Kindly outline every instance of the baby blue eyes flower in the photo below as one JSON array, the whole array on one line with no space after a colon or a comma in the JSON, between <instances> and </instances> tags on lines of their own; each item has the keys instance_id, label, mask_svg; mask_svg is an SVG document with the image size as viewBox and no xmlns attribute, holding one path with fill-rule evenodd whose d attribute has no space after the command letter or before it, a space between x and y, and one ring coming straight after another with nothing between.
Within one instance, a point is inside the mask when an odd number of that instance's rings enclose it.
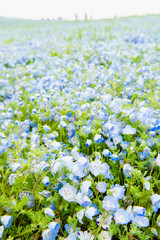
<instances>
[{"instance_id":1,"label":"baby blue eyes flower","mask_svg":"<svg viewBox=\"0 0 160 240\"><path fill-rule=\"evenodd\" d=\"M96 187L97 190L101 193L105 193L106 192L107 184L106 182L99 182Z\"/></svg>"},{"instance_id":2,"label":"baby blue eyes flower","mask_svg":"<svg viewBox=\"0 0 160 240\"><path fill-rule=\"evenodd\" d=\"M58 142L55 141L51 143L51 148L54 150L61 150L61 144Z\"/></svg>"},{"instance_id":3,"label":"baby blue eyes flower","mask_svg":"<svg viewBox=\"0 0 160 240\"><path fill-rule=\"evenodd\" d=\"M126 125L126 126L122 131L123 134L126 135L131 135L136 133L136 129L131 127L130 125Z\"/></svg>"},{"instance_id":4,"label":"baby blue eyes flower","mask_svg":"<svg viewBox=\"0 0 160 240\"><path fill-rule=\"evenodd\" d=\"M87 140L86 142L86 146L89 147L91 145L92 141L91 140Z\"/></svg>"},{"instance_id":5,"label":"baby blue eyes flower","mask_svg":"<svg viewBox=\"0 0 160 240\"><path fill-rule=\"evenodd\" d=\"M11 216L5 215L1 217L1 222L4 226L6 228L10 227L13 220L13 217Z\"/></svg>"},{"instance_id":6,"label":"baby blue eyes flower","mask_svg":"<svg viewBox=\"0 0 160 240\"><path fill-rule=\"evenodd\" d=\"M15 182L16 177L17 179L17 174L10 174L10 176L8 178L9 185L13 185Z\"/></svg>"},{"instance_id":7,"label":"baby blue eyes flower","mask_svg":"<svg viewBox=\"0 0 160 240\"><path fill-rule=\"evenodd\" d=\"M91 162L89 166L89 170L94 176L98 176L100 172L101 161L100 160L96 160L96 161Z\"/></svg>"},{"instance_id":8,"label":"baby blue eyes flower","mask_svg":"<svg viewBox=\"0 0 160 240\"><path fill-rule=\"evenodd\" d=\"M0 226L0 238L1 240L4 234L4 226Z\"/></svg>"},{"instance_id":9,"label":"baby blue eyes flower","mask_svg":"<svg viewBox=\"0 0 160 240\"><path fill-rule=\"evenodd\" d=\"M97 134L97 135L94 136L94 142L97 143L102 143L104 140L102 136Z\"/></svg>"},{"instance_id":10,"label":"baby blue eyes flower","mask_svg":"<svg viewBox=\"0 0 160 240\"><path fill-rule=\"evenodd\" d=\"M59 194L67 201L71 202L75 201L75 197L77 192L77 189L69 184L70 183L65 183L61 189L59 190Z\"/></svg>"},{"instance_id":11,"label":"baby blue eyes flower","mask_svg":"<svg viewBox=\"0 0 160 240\"><path fill-rule=\"evenodd\" d=\"M110 157L111 156L111 152L107 149L104 149L103 151L103 155L106 157Z\"/></svg>"},{"instance_id":12,"label":"baby blue eyes flower","mask_svg":"<svg viewBox=\"0 0 160 240\"><path fill-rule=\"evenodd\" d=\"M87 207L85 212L85 216L91 220L92 222L93 218L92 217L96 215L98 215L99 211L97 210L98 209L92 206L91 207Z\"/></svg>"},{"instance_id":13,"label":"baby blue eyes flower","mask_svg":"<svg viewBox=\"0 0 160 240\"><path fill-rule=\"evenodd\" d=\"M160 167L160 153L159 153L155 161L156 165Z\"/></svg>"},{"instance_id":14,"label":"baby blue eyes flower","mask_svg":"<svg viewBox=\"0 0 160 240\"><path fill-rule=\"evenodd\" d=\"M118 199L111 196L106 196L103 201L103 208L108 211L117 211L115 210L119 209L120 206L118 202Z\"/></svg>"},{"instance_id":15,"label":"baby blue eyes flower","mask_svg":"<svg viewBox=\"0 0 160 240\"><path fill-rule=\"evenodd\" d=\"M119 158L116 154L112 154L111 156L111 160L114 161L118 161L119 159Z\"/></svg>"},{"instance_id":16,"label":"baby blue eyes flower","mask_svg":"<svg viewBox=\"0 0 160 240\"><path fill-rule=\"evenodd\" d=\"M113 219L113 216L111 215L107 216L104 221L103 217L102 219L102 214L100 214L98 218L96 220L97 225L101 224L102 221L102 228L103 228L108 231L111 223Z\"/></svg>"},{"instance_id":17,"label":"baby blue eyes flower","mask_svg":"<svg viewBox=\"0 0 160 240\"><path fill-rule=\"evenodd\" d=\"M151 196L152 206L153 204L152 208L154 212L157 212L160 207L160 195L156 194L155 194Z\"/></svg>"},{"instance_id":18,"label":"baby blue eyes flower","mask_svg":"<svg viewBox=\"0 0 160 240\"><path fill-rule=\"evenodd\" d=\"M49 186L50 182L49 181L49 177L44 177L42 181L45 185L45 186Z\"/></svg>"},{"instance_id":19,"label":"baby blue eyes flower","mask_svg":"<svg viewBox=\"0 0 160 240\"><path fill-rule=\"evenodd\" d=\"M131 175L133 168L130 164L125 164L123 167L123 172L126 177L129 178L131 177Z\"/></svg>"},{"instance_id":20,"label":"baby blue eyes flower","mask_svg":"<svg viewBox=\"0 0 160 240\"><path fill-rule=\"evenodd\" d=\"M75 198L75 201L79 204L84 207L91 206L91 204L92 204L90 199L89 198L89 197L84 194L80 192L78 192Z\"/></svg>"},{"instance_id":21,"label":"baby blue eyes flower","mask_svg":"<svg viewBox=\"0 0 160 240\"><path fill-rule=\"evenodd\" d=\"M114 198L120 199L124 198L125 194L124 195L125 191L125 187L123 186L119 186L121 185L117 184L113 186L112 185L111 192Z\"/></svg>"},{"instance_id":22,"label":"baby blue eyes flower","mask_svg":"<svg viewBox=\"0 0 160 240\"><path fill-rule=\"evenodd\" d=\"M50 215L48 216L54 217L54 213L52 209L50 208L46 208L45 210L45 214Z\"/></svg>"},{"instance_id":23,"label":"baby blue eyes flower","mask_svg":"<svg viewBox=\"0 0 160 240\"><path fill-rule=\"evenodd\" d=\"M118 209L114 214L114 216L116 224L122 224L120 225L128 224L131 220L129 213L123 209Z\"/></svg>"},{"instance_id":24,"label":"baby blue eyes flower","mask_svg":"<svg viewBox=\"0 0 160 240\"><path fill-rule=\"evenodd\" d=\"M132 217L132 222L138 225L138 227L148 227L149 225L149 219L147 217L139 216L138 215L136 216L133 218Z\"/></svg>"},{"instance_id":25,"label":"baby blue eyes flower","mask_svg":"<svg viewBox=\"0 0 160 240\"><path fill-rule=\"evenodd\" d=\"M133 209L133 215L145 216L146 212L146 209L142 207L136 206L134 206Z\"/></svg>"},{"instance_id":26,"label":"baby blue eyes flower","mask_svg":"<svg viewBox=\"0 0 160 240\"><path fill-rule=\"evenodd\" d=\"M80 211L76 213L76 216L78 220L81 224L83 224L82 220L85 212L85 210L84 209L80 210Z\"/></svg>"},{"instance_id":27,"label":"baby blue eyes flower","mask_svg":"<svg viewBox=\"0 0 160 240\"><path fill-rule=\"evenodd\" d=\"M112 239L112 235L109 235L111 234L107 231L103 231L105 230L101 231L101 232L99 236L100 238L98 239L103 240L111 240Z\"/></svg>"},{"instance_id":28,"label":"baby blue eyes flower","mask_svg":"<svg viewBox=\"0 0 160 240\"><path fill-rule=\"evenodd\" d=\"M46 125L44 125L43 128L46 132L50 131L50 127Z\"/></svg>"},{"instance_id":29,"label":"baby blue eyes flower","mask_svg":"<svg viewBox=\"0 0 160 240\"><path fill-rule=\"evenodd\" d=\"M22 167L21 166L21 165L17 163L12 163L14 164L10 164L9 166L13 172L15 172Z\"/></svg>"},{"instance_id":30,"label":"baby blue eyes flower","mask_svg":"<svg viewBox=\"0 0 160 240\"><path fill-rule=\"evenodd\" d=\"M94 236L92 235L91 235L90 231L86 231L84 232L80 231L79 233L78 231L78 239L83 240L94 240Z\"/></svg>"}]
</instances>

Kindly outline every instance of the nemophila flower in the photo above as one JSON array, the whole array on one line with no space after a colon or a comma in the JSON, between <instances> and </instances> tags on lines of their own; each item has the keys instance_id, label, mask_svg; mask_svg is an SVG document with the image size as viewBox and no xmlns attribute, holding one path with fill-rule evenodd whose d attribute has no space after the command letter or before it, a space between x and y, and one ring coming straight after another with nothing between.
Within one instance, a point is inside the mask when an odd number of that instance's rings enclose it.
<instances>
[{"instance_id":1,"label":"nemophila flower","mask_svg":"<svg viewBox=\"0 0 160 240\"><path fill-rule=\"evenodd\" d=\"M91 185L91 181L86 181L82 182L82 184L80 188L82 193L87 195L88 193L89 188Z\"/></svg>"},{"instance_id":2,"label":"nemophila flower","mask_svg":"<svg viewBox=\"0 0 160 240\"><path fill-rule=\"evenodd\" d=\"M152 206L153 204L152 208L154 212L157 212L160 207L160 195L156 194L155 194L151 196Z\"/></svg>"},{"instance_id":3,"label":"nemophila flower","mask_svg":"<svg viewBox=\"0 0 160 240\"><path fill-rule=\"evenodd\" d=\"M120 206L118 202L118 199L111 196L106 196L103 201L103 208L108 211L116 211Z\"/></svg>"},{"instance_id":4,"label":"nemophila flower","mask_svg":"<svg viewBox=\"0 0 160 240\"><path fill-rule=\"evenodd\" d=\"M126 126L122 131L123 134L126 135L131 135L136 133L136 129L131 127L130 125L126 125Z\"/></svg>"},{"instance_id":5,"label":"nemophila flower","mask_svg":"<svg viewBox=\"0 0 160 240\"><path fill-rule=\"evenodd\" d=\"M95 216L99 214L99 211L97 206L95 205L91 205L93 206L88 207L90 206L87 207L85 212L85 216L91 220L92 221L93 220L93 216Z\"/></svg>"},{"instance_id":6,"label":"nemophila flower","mask_svg":"<svg viewBox=\"0 0 160 240\"><path fill-rule=\"evenodd\" d=\"M112 154L111 156L111 160L114 161L118 161L119 159L119 158L116 154Z\"/></svg>"},{"instance_id":7,"label":"nemophila flower","mask_svg":"<svg viewBox=\"0 0 160 240\"><path fill-rule=\"evenodd\" d=\"M114 217L116 224L122 224L120 225L128 224L131 220L129 213L123 209L119 209L114 213Z\"/></svg>"},{"instance_id":8,"label":"nemophila flower","mask_svg":"<svg viewBox=\"0 0 160 240\"><path fill-rule=\"evenodd\" d=\"M5 134L2 132L0 132L0 138L4 139L5 138Z\"/></svg>"},{"instance_id":9,"label":"nemophila flower","mask_svg":"<svg viewBox=\"0 0 160 240\"><path fill-rule=\"evenodd\" d=\"M156 160L155 161L156 165L160 167L160 152L157 156Z\"/></svg>"},{"instance_id":10,"label":"nemophila flower","mask_svg":"<svg viewBox=\"0 0 160 240\"><path fill-rule=\"evenodd\" d=\"M88 196L81 192L78 192L75 198L75 201L79 204L84 207L91 206L92 202L91 204L91 201Z\"/></svg>"},{"instance_id":11,"label":"nemophila flower","mask_svg":"<svg viewBox=\"0 0 160 240\"><path fill-rule=\"evenodd\" d=\"M101 163L100 170L99 174L103 175L105 179L106 178L110 179L111 176L110 171L110 167L107 163L103 162L105 163Z\"/></svg>"},{"instance_id":12,"label":"nemophila flower","mask_svg":"<svg viewBox=\"0 0 160 240\"><path fill-rule=\"evenodd\" d=\"M113 143L113 142L108 139L106 140L105 141L105 142L107 145L109 149L114 149L115 147Z\"/></svg>"},{"instance_id":13,"label":"nemophila flower","mask_svg":"<svg viewBox=\"0 0 160 240\"><path fill-rule=\"evenodd\" d=\"M50 182L49 181L49 177L44 177L42 181L45 185L45 186L49 186Z\"/></svg>"},{"instance_id":14,"label":"nemophila flower","mask_svg":"<svg viewBox=\"0 0 160 240\"><path fill-rule=\"evenodd\" d=\"M106 192L107 184L106 182L98 182L96 188L100 193L105 193Z\"/></svg>"},{"instance_id":15,"label":"nemophila flower","mask_svg":"<svg viewBox=\"0 0 160 240\"><path fill-rule=\"evenodd\" d=\"M78 239L83 240L94 240L94 236L91 234L89 230L87 231L83 231L85 232L79 231L78 234Z\"/></svg>"},{"instance_id":16,"label":"nemophila flower","mask_svg":"<svg viewBox=\"0 0 160 240\"><path fill-rule=\"evenodd\" d=\"M1 217L1 222L5 228L6 228L10 227L13 220L13 217L11 216L5 215Z\"/></svg>"},{"instance_id":17,"label":"nemophila flower","mask_svg":"<svg viewBox=\"0 0 160 240\"><path fill-rule=\"evenodd\" d=\"M105 230L101 231L101 233L99 235L100 240L111 240L112 239L112 235L110 235L108 231L103 231Z\"/></svg>"},{"instance_id":18,"label":"nemophila flower","mask_svg":"<svg viewBox=\"0 0 160 240\"><path fill-rule=\"evenodd\" d=\"M46 208L45 210L45 214L50 215L48 216L54 217L54 213L52 209L50 208Z\"/></svg>"},{"instance_id":19,"label":"nemophila flower","mask_svg":"<svg viewBox=\"0 0 160 240\"><path fill-rule=\"evenodd\" d=\"M131 177L131 174L133 170L133 167L129 164L125 164L123 167L123 172L126 177L129 178Z\"/></svg>"},{"instance_id":20,"label":"nemophila flower","mask_svg":"<svg viewBox=\"0 0 160 240\"><path fill-rule=\"evenodd\" d=\"M130 143L126 141L122 141L120 144L123 149L126 150L130 145Z\"/></svg>"},{"instance_id":21,"label":"nemophila flower","mask_svg":"<svg viewBox=\"0 0 160 240\"><path fill-rule=\"evenodd\" d=\"M81 224L83 224L82 220L84 216L85 212L85 210L83 209L81 210L80 211L76 213L76 216L78 220Z\"/></svg>"},{"instance_id":22,"label":"nemophila flower","mask_svg":"<svg viewBox=\"0 0 160 240\"><path fill-rule=\"evenodd\" d=\"M9 165L9 166L13 172L15 172L22 167L21 166L19 163L12 163L10 164Z\"/></svg>"},{"instance_id":23,"label":"nemophila flower","mask_svg":"<svg viewBox=\"0 0 160 240\"><path fill-rule=\"evenodd\" d=\"M93 141L88 139L86 142L86 146L89 147L91 144L92 142Z\"/></svg>"},{"instance_id":24,"label":"nemophila flower","mask_svg":"<svg viewBox=\"0 0 160 240\"><path fill-rule=\"evenodd\" d=\"M57 235L55 235L54 231L53 233L51 229L46 229L42 234L42 239L45 240L55 240L55 239Z\"/></svg>"},{"instance_id":25,"label":"nemophila flower","mask_svg":"<svg viewBox=\"0 0 160 240\"><path fill-rule=\"evenodd\" d=\"M2 226L4 225L0 226L0 238L1 240L4 234L4 226Z\"/></svg>"},{"instance_id":26,"label":"nemophila flower","mask_svg":"<svg viewBox=\"0 0 160 240\"><path fill-rule=\"evenodd\" d=\"M136 215L135 217L132 217L132 222L138 225L138 227L148 227L149 225L149 219L146 217Z\"/></svg>"},{"instance_id":27,"label":"nemophila flower","mask_svg":"<svg viewBox=\"0 0 160 240\"><path fill-rule=\"evenodd\" d=\"M143 155L146 157L149 157L150 155L150 148L146 147L145 147L143 151Z\"/></svg>"},{"instance_id":28,"label":"nemophila flower","mask_svg":"<svg viewBox=\"0 0 160 240\"><path fill-rule=\"evenodd\" d=\"M46 132L50 131L50 127L46 125L44 125L43 128Z\"/></svg>"},{"instance_id":29,"label":"nemophila flower","mask_svg":"<svg viewBox=\"0 0 160 240\"><path fill-rule=\"evenodd\" d=\"M125 194L125 187L123 186L119 186L121 185L117 184L112 186L110 191L112 194L114 198L120 199L124 198Z\"/></svg>"},{"instance_id":30,"label":"nemophila flower","mask_svg":"<svg viewBox=\"0 0 160 240\"><path fill-rule=\"evenodd\" d=\"M77 192L77 189L69 184L70 183L65 183L61 189L59 190L59 194L67 201L71 202L75 201L75 197Z\"/></svg>"},{"instance_id":31,"label":"nemophila flower","mask_svg":"<svg viewBox=\"0 0 160 240\"><path fill-rule=\"evenodd\" d=\"M55 142L52 142L50 146L53 150L57 150L61 151L62 150L61 145L59 142L53 141Z\"/></svg>"},{"instance_id":32,"label":"nemophila flower","mask_svg":"<svg viewBox=\"0 0 160 240\"><path fill-rule=\"evenodd\" d=\"M17 174L10 174L8 178L9 185L13 185L14 184L17 177Z\"/></svg>"},{"instance_id":33,"label":"nemophila flower","mask_svg":"<svg viewBox=\"0 0 160 240\"><path fill-rule=\"evenodd\" d=\"M38 194L43 196L47 198L48 197L53 193L51 191L43 190L43 191L38 193Z\"/></svg>"},{"instance_id":34,"label":"nemophila flower","mask_svg":"<svg viewBox=\"0 0 160 240\"><path fill-rule=\"evenodd\" d=\"M6 150L7 149L3 146L0 146L0 155L2 155Z\"/></svg>"},{"instance_id":35,"label":"nemophila flower","mask_svg":"<svg viewBox=\"0 0 160 240\"><path fill-rule=\"evenodd\" d=\"M76 233L70 233L67 238L63 239L66 240L76 240L78 236L78 234Z\"/></svg>"},{"instance_id":36,"label":"nemophila flower","mask_svg":"<svg viewBox=\"0 0 160 240\"><path fill-rule=\"evenodd\" d=\"M33 194L29 195L28 196L29 200L26 205L29 207L29 208L34 206L34 198Z\"/></svg>"},{"instance_id":37,"label":"nemophila flower","mask_svg":"<svg viewBox=\"0 0 160 240\"><path fill-rule=\"evenodd\" d=\"M94 137L94 142L97 143L102 143L104 140L102 136L98 134L97 133Z\"/></svg>"},{"instance_id":38,"label":"nemophila flower","mask_svg":"<svg viewBox=\"0 0 160 240\"><path fill-rule=\"evenodd\" d=\"M136 215L142 216L145 216L146 212L146 209L142 207L138 206L134 206L133 209L133 213L134 217Z\"/></svg>"},{"instance_id":39,"label":"nemophila flower","mask_svg":"<svg viewBox=\"0 0 160 240\"><path fill-rule=\"evenodd\" d=\"M107 149L104 149L103 151L103 155L107 157L110 157L111 156L111 152Z\"/></svg>"},{"instance_id":40,"label":"nemophila flower","mask_svg":"<svg viewBox=\"0 0 160 240\"><path fill-rule=\"evenodd\" d=\"M147 182L145 179L144 184L145 188L147 191L150 190L150 186L151 186L148 180Z\"/></svg>"},{"instance_id":41,"label":"nemophila flower","mask_svg":"<svg viewBox=\"0 0 160 240\"><path fill-rule=\"evenodd\" d=\"M100 160L96 160L96 161L91 162L89 166L89 170L94 176L98 176L100 172L101 162Z\"/></svg>"},{"instance_id":42,"label":"nemophila flower","mask_svg":"<svg viewBox=\"0 0 160 240\"><path fill-rule=\"evenodd\" d=\"M114 145L116 145L122 142L123 141L123 137L119 135L116 135L112 137Z\"/></svg>"},{"instance_id":43,"label":"nemophila flower","mask_svg":"<svg viewBox=\"0 0 160 240\"><path fill-rule=\"evenodd\" d=\"M111 215L107 216L104 220L101 213L98 218L96 220L97 225L101 224L102 222L102 228L103 228L108 231L111 223L113 219L113 216Z\"/></svg>"}]
</instances>

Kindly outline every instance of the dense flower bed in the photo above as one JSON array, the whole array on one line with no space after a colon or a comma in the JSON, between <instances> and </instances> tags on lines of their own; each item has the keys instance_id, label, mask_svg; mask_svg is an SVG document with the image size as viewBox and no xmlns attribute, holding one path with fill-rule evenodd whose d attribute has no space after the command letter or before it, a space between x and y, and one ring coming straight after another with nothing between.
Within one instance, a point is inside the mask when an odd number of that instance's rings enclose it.
<instances>
[{"instance_id":1,"label":"dense flower bed","mask_svg":"<svg viewBox=\"0 0 160 240\"><path fill-rule=\"evenodd\" d=\"M160 24L160 16L148 16L146 17L136 17L108 20L72 22L58 21L27 21L0 19L0 164L0 239L39 239L48 240L61 239L72 240L79 239L83 240L150 239L160 239L160 153Z\"/></svg>"}]
</instances>

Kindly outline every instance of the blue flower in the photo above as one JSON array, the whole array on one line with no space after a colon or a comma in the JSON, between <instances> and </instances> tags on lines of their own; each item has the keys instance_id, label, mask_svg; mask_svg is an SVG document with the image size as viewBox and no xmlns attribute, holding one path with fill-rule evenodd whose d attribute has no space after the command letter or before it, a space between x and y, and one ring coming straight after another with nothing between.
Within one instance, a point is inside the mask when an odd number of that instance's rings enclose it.
<instances>
[{"instance_id":1,"label":"blue flower","mask_svg":"<svg viewBox=\"0 0 160 240\"><path fill-rule=\"evenodd\" d=\"M136 129L131 127L130 125L126 125L126 127L122 130L124 131L122 131L124 135L131 135L136 133Z\"/></svg>"},{"instance_id":2,"label":"blue flower","mask_svg":"<svg viewBox=\"0 0 160 240\"><path fill-rule=\"evenodd\" d=\"M129 178L131 177L131 175L133 168L130 164L125 164L123 167L123 172L126 177Z\"/></svg>"},{"instance_id":3,"label":"blue flower","mask_svg":"<svg viewBox=\"0 0 160 240\"><path fill-rule=\"evenodd\" d=\"M132 222L138 225L138 227L148 227L149 225L149 219L146 217L140 216L136 215L138 216L132 217Z\"/></svg>"},{"instance_id":4,"label":"blue flower","mask_svg":"<svg viewBox=\"0 0 160 240\"><path fill-rule=\"evenodd\" d=\"M118 199L111 196L106 196L103 201L103 208L108 211L114 211L118 210L120 206L118 202Z\"/></svg>"},{"instance_id":5,"label":"blue flower","mask_svg":"<svg viewBox=\"0 0 160 240\"><path fill-rule=\"evenodd\" d=\"M106 192L107 184L106 182L98 182L97 186L96 187L97 190L101 193L105 193Z\"/></svg>"},{"instance_id":6,"label":"blue flower","mask_svg":"<svg viewBox=\"0 0 160 240\"><path fill-rule=\"evenodd\" d=\"M111 192L114 198L121 199L123 199L125 195L124 192L125 194L125 187L123 186L121 186L118 184L114 185L111 187Z\"/></svg>"},{"instance_id":7,"label":"blue flower","mask_svg":"<svg viewBox=\"0 0 160 240\"><path fill-rule=\"evenodd\" d=\"M0 226L0 238L1 240L4 234L4 226Z\"/></svg>"},{"instance_id":8,"label":"blue flower","mask_svg":"<svg viewBox=\"0 0 160 240\"><path fill-rule=\"evenodd\" d=\"M104 140L102 136L97 134L94 136L94 139L95 143L102 143Z\"/></svg>"},{"instance_id":9,"label":"blue flower","mask_svg":"<svg viewBox=\"0 0 160 240\"><path fill-rule=\"evenodd\" d=\"M50 127L46 125L44 125L43 128L46 132L50 131Z\"/></svg>"},{"instance_id":10,"label":"blue flower","mask_svg":"<svg viewBox=\"0 0 160 240\"><path fill-rule=\"evenodd\" d=\"M50 182L49 181L49 177L45 176L47 177L44 177L42 181L45 185L45 186L49 186Z\"/></svg>"},{"instance_id":11,"label":"blue flower","mask_svg":"<svg viewBox=\"0 0 160 240\"><path fill-rule=\"evenodd\" d=\"M111 156L111 152L107 149L104 149L103 151L103 155L107 157L110 157Z\"/></svg>"},{"instance_id":12,"label":"blue flower","mask_svg":"<svg viewBox=\"0 0 160 240\"><path fill-rule=\"evenodd\" d=\"M5 215L1 217L1 222L4 226L6 228L10 227L13 220L13 217L11 216Z\"/></svg>"},{"instance_id":13,"label":"blue flower","mask_svg":"<svg viewBox=\"0 0 160 240\"><path fill-rule=\"evenodd\" d=\"M59 193L66 201L71 202L75 201L75 197L77 192L77 189L69 184L70 183L65 183L61 189L60 188Z\"/></svg>"},{"instance_id":14,"label":"blue flower","mask_svg":"<svg viewBox=\"0 0 160 240\"><path fill-rule=\"evenodd\" d=\"M116 224L122 224L120 225L128 224L131 220L129 213L123 209L118 209L114 214L114 216Z\"/></svg>"},{"instance_id":15,"label":"blue flower","mask_svg":"<svg viewBox=\"0 0 160 240\"><path fill-rule=\"evenodd\" d=\"M156 194L155 194L151 196L152 206L153 204L152 208L154 212L157 212L160 207L160 195Z\"/></svg>"},{"instance_id":16,"label":"blue flower","mask_svg":"<svg viewBox=\"0 0 160 240\"><path fill-rule=\"evenodd\" d=\"M50 208L46 208L45 210L45 214L50 215L48 216L54 217L54 213L52 209Z\"/></svg>"}]
</instances>

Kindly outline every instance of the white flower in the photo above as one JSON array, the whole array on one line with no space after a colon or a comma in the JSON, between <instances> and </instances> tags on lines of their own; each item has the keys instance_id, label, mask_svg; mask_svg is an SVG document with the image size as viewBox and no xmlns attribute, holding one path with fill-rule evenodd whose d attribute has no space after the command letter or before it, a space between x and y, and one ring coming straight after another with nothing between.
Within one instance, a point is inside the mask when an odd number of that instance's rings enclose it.
<instances>
[{"instance_id":1,"label":"white flower","mask_svg":"<svg viewBox=\"0 0 160 240\"><path fill-rule=\"evenodd\" d=\"M102 231L100 234L101 240L111 240L112 236L110 236L108 231Z\"/></svg>"},{"instance_id":2,"label":"white flower","mask_svg":"<svg viewBox=\"0 0 160 240\"><path fill-rule=\"evenodd\" d=\"M10 174L10 176L8 178L9 185L13 185L15 182L16 177L17 179L17 174Z\"/></svg>"},{"instance_id":3,"label":"white flower","mask_svg":"<svg viewBox=\"0 0 160 240\"><path fill-rule=\"evenodd\" d=\"M91 235L90 231L86 231L84 232L80 231L79 233L78 231L78 238L81 240L94 240L94 236L92 235Z\"/></svg>"},{"instance_id":4,"label":"white flower","mask_svg":"<svg viewBox=\"0 0 160 240\"><path fill-rule=\"evenodd\" d=\"M67 201L71 202L74 201L77 191L77 189L69 184L70 183L65 183L61 189L59 190L59 194Z\"/></svg>"}]
</instances>

